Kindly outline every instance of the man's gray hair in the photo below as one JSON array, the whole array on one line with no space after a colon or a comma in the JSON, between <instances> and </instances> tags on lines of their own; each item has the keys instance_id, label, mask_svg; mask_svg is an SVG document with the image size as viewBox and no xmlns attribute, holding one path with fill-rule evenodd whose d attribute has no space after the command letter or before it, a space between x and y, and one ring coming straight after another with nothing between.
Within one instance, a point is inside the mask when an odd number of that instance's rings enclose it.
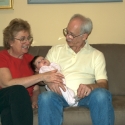
<instances>
[{"instance_id":1,"label":"man's gray hair","mask_svg":"<svg viewBox=\"0 0 125 125\"><path fill-rule=\"evenodd\" d=\"M87 18L84 16L80 14L75 14L71 17L70 21L74 19L80 19L82 22L81 29L81 33L85 33L90 34L93 28L93 25L91 19Z\"/></svg>"}]
</instances>

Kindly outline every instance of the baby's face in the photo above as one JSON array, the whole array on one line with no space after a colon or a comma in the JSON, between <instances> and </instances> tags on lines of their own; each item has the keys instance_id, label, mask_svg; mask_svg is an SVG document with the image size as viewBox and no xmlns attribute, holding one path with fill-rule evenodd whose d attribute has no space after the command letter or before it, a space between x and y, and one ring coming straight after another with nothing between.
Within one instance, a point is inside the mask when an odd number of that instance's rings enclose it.
<instances>
[{"instance_id":1,"label":"baby's face","mask_svg":"<svg viewBox=\"0 0 125 125\"><path fill-rule=\"evenodd\" d=\"M50 62L46 59L43 57L41 56L37 58L34 64L35 64L36 68L36 71L40 71L38 70L43 66L49 66L50 64Z\"/></svg>"}]
</instances>

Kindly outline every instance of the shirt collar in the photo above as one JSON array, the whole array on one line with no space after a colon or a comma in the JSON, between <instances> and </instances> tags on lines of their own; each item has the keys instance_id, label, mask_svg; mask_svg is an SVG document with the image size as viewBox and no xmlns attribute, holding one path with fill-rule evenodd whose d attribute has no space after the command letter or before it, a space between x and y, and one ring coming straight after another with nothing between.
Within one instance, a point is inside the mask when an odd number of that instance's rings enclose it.
<instances>
[{"instance_id":1,"label":"shirt collar","mask_svg":"<svg viewBox=\"0 0 125 125\"><path fill-rule=\"evenodd\" d=\"M87 41L86 39L84 47L80 49L83 50L89 50L90 48L90 46L88 42ZM66 42L66 50L69 50L70 48Z\"/></svg>"}]
</instances>

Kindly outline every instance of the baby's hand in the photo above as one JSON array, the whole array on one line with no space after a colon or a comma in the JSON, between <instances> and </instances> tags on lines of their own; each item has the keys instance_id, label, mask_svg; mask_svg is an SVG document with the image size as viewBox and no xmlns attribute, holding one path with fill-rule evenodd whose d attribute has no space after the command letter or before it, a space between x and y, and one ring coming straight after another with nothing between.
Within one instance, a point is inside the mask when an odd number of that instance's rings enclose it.
<instances>
[{"instance_id":1,"label":"baby's hand","mask_svg":"<svg viewBox=\"0 0 125 125\"><path fill-rule=\"evenodd\" d=\"M81 99L77 96L74 97L75 101L76 102L77 102Z\"/></svg>"}]
</instances>

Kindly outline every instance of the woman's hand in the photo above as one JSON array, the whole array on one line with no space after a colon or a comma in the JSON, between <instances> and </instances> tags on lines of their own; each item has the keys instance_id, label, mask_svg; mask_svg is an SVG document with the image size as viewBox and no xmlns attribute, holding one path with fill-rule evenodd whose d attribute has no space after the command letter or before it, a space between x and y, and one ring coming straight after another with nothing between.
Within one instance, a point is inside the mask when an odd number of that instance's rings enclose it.
<instances>
[{"instance_id":1,"label":"woman's hand","mask_svg":"<svg viewBox=\"0 0 125 125\"><path fill-rule=\"evenodd\" d=\"M40 89L39 85L35 85L33 89L33 94L31 98L32 103L32 107L33 109L38 108L38 103L37 105L38 97L39 93L40 95Z\"/></svg>"},{"instance_id":2,"label":"woman's hand","mask_svg":"<svg viewBox=\"0 0 125 125\"><path fill-rule=\"evenodd\" d=\"M57 70L54 70L49 72L43 73L42 72L43 81L46 83L53 83L60 84L61 83L62 85L63 81L63 80L61 79L65 77L60 73L57 73Z\"/></svg>"},{"instance_id":3,"label":"woman's hand","mask_svg":"<svg viewBox=\"0 0 125 125\"><path fill-rule=\"evenodd\" d=\"M33 109L38 108L38 106L37 102L32 102L32 107Z\"/></svg>"}]
</instances>

